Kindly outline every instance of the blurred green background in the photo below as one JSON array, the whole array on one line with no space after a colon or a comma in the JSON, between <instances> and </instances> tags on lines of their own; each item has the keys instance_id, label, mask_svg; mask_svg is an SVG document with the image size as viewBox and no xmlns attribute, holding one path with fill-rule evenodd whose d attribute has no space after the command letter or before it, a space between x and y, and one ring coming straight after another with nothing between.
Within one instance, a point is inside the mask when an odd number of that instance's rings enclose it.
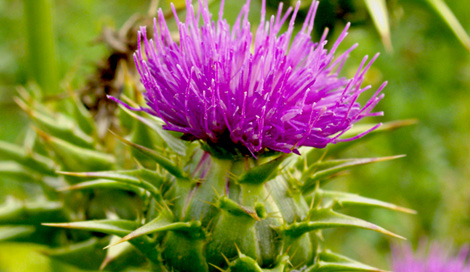
<instances>
[{"instance_id":1,"label":"blurred green background","mask_svg":"<svg viewBox=\"0 0 470 272\"><path fill-rule=\"evenodd\" d=\"M423 0L386 1L390 17L392 51L386 51L362 0L322 0L317 19L318 28L326 25L333 29L332 38L344 27L346 21L352 21L351 33L339 49L344 50L356 42L360 45L352 54L344 71L345 76L352 74L364 55L381 52L381 56L370 71L366 80L376 88L386 79L389 83L385 90L386 96L376 108L385 112L385 116L368 120L372 123L414 118L420 120L417 124L374 138L343 153L343 157L365 157L407 154L404 159L362 167L352 171L350 175L338 178L331 186L355 193L402 205L416 210L418 215L406 215L384 210L350 210L350 214L357 215L406 237L414 244L424 237L457 246L470 241L470 93L470 55L435 11ZM96 63L110 52L105 46L96 42L103 26L114 26L118 28L134 13L146 13L150 4L149 0L91 1L53 0L52 5L52 17L58 78L73 77L74 88L79 89L94 71ZM0 139L20 143L28 120L12 100L17 86L29 83L33 75L29 59L23 1L13 0L1 0L0 8ZM341 229L326 232L331 247L344 254L378 267L388 267L390 243L396 242L375 233L359 230L355 231ZM0 244L0 271L42 271L49 261L36 252L41 248L17 244ZM465 29L470 32L470 2L465 0L446 0L448 5ZM11 194L20 198L29 195L22 187L0 180L0 204ZM234 0L226 0L226 18L233 21L242 3ZM252 0L251 22L258 21L260 0ZM28 256L27 261L18 267L20 256ZM53 263L56 271L63 271L64 265ZM160 1L162 8L168 8L168 2ZM214 11L219 8L215 2Z\"/></svg>"}]
</instances>

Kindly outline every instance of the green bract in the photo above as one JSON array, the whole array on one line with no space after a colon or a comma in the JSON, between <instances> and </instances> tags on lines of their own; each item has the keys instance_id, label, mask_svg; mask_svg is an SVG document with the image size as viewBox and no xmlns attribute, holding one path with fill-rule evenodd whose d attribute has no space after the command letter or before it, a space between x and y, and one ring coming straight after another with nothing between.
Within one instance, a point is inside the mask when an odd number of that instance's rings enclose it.
<instances>
[{"instance_id":1,"label":"green bract","mask_svg":"<svg viewBox=\"0 0 470 272\"><path fill-rule=\"evenodd\" d=\"M1 240L25 240L48 244L52 248L45 253L49 256L86 269L108 268L113 271L138 267L155 271L381 271L329 251L321 233L323 229L337 227L363 228L396 237L400 237L372 223L340 213L342 207L371 206L412 213L413 211L380 201L346 193L322 189L322 185L342 171L351 167L393 159L401 156L376 158L346 159L333 159L341 144L332 148L330 152L312 148L301 148L302 155L275 153L266 153L257 159L247 156L230 156L200 142L189 142L178 139L178 135L161 129L161 120L145 114L141 115L122 109L116 120L120 124L102 138L98 137L93 121L80 102L73 98L46 103L22 90L16 102L30 115L33 126L22 147L1 141L0 149L8 161L0 162L0 173L7 178L39 185L40 195L24 201L11 198L0 210L0 223L3 227ZM398 122L385 125L370 136L407 124L407 122ZM352 133L359 133L371 127L363 124ZM126 88L126 93L131 96L135 89Z\"/></svg>"}]
</instances>

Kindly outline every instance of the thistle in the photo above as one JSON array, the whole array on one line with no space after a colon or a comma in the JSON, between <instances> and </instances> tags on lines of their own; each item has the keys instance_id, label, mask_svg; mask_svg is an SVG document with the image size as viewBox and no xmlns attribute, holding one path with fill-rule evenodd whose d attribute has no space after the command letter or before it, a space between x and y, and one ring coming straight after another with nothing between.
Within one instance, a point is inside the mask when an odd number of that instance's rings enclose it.
<instances>
[{"instance_id":1,"label":"thistle","mask_svg":"<svg viewBox=\"0 0 470 272\"><path fill-rule=\"evenodd\" d=\"M371 111L382 97L383 84L362 107L356 99L371 87L361 87L365 74L377 56L368 62L366 56L352 79L346 79L338 75L352 48L335 58L335 52L347 33L347 26L330 50L325 49L326 33L318 43L311 42L310 35L318 2L313 2L301 30L294 36L294 22L300 3L284 12L281 4L276 15L266 21L263 1L260 26L253 37L248 19L249 1L245 5L232 28L224 21L222 2L217 23L213 21L206 4L200 1L198 11L187 1L186 22L182 23L173 7L179 33L179 42L174 41L161 9L154 23L154 39L148 39L145 28L141 29L135 60L145 91L146 106L139 106L139 88L132 77L127 77L127 85L121 97L111 99L123 105L118 116L121 126L106 137L100 137L89 113L72 92L64 112L22 89L16 102L28 113L35 125L26 140L24 148L6 143L0 145L1 151L16 162L7 162L11 167L4 167L4 174L38 181L45 196L27 205L17 203L0 215L0 223L12 225L18 236L47 231L53 238L48 241L54 248L45 254L91 270L111 266L111 270L138 267L161 271L382 271L329 251L322 235L322 229L342 226L366 229L397 237L401 237L375 224L337 212L343 207L370 206L409 212L413 211L380 201L346 193L322 189L322 185L343 170L359 165L383 161L400 157L349 159L332 159L341 143L392 129L405 123L378 125L353 125L364 117L382 115ZM288 30L281 34L281 27L286 24ZM327 151L319 149L337 143ZM81 261L84 255L90 259L86 262ZM38 213L34 218L24 216Z\"/></svg>"}]
</instances>

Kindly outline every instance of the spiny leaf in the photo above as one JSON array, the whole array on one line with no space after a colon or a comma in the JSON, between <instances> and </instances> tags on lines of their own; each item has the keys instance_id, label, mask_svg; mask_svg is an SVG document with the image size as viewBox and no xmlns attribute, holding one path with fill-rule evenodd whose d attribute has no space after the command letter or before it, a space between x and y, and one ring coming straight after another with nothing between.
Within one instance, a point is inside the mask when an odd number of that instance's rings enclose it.
<instances>
[{"instance_id":1,"label":"spiny leaf","mask_svg":"<svg viewBox=\"0 0 470 272\"><path fill-rule=\"evenodd\" d=\"M328 147L328 155L334 155L342 151L355 144L365 140L382 134L391 131L404 127L413 125L419 122L415 119L407 119L403 120L388 122L383 124L360 138L353 141L339 142L338 144L330 145ZM347 139L361 134L372 129L376 125L372 124L362 124L360 125L356 125L341 136L340 139ZM324 152L318 149L314 149L310 152Z\"/></svg>"},{"instance_id":2,"label":"spiny leaf","mask_svg":"<svg viewBox=\"0 0 470 272\"><path fill-rule=\"evenodd\" d=\"M330 228L337 227L353 227L366 229L375 231L391 236L403 239L405 238L393 233L378 226L369 222L360 219L335 212L330 209L314 209L309 212L308 218L307 216L308 221L301 222L288 225L283 229L284 233L294 237L298 237L304 233L320 229Z\"/></svg>"},{"instance_id":3,"label":"spiny leaf","mask_svg":"<svg viewBox=\"0 0 470 272\"><path fill-rule=\"evenodd\" d=\"M376 268L368 266L363 264L353 263L335 263L319 261L312 267L305 270L307 272L343 272L347 271L350 272L386 272L386 271Z\"/></svg>"},{"instance_id":4,"label":"spiny leaf","mask_svg":"<svg viewBox=\"0 0 470 272\"><path fill-rule=\"evenodd\" d=\"M346 257L339 254L334 253L328 250L324 250L318 254L318 262L314 265L305 270L311 272L337 272L344 271L373 272L386 272L386 271L365 265L361 263Z\"/></svg>"},{"instance_id":5,"label":"spiny leaf","mask_svg":"<svg viewBox=\"0 0 470 272\"><path fill-rule=\"evenodd\" d=\"M78 177L93 178L97 178L108 179L130 184L139 184L142 179L147 181L151 183L156 187L160 187L163 182L163 178L158 174L154 171L151 171L147 169L137 169L135 170L123 170L109 171L87 172L65 172L59 171L58 174L68 175Z\"/></svg>"},{"instance_id":6,"label":"spiny leaf","mask_svg":"<svg viewBox=\"0 0 470 272\"><path fill-rule=\"evenodd\" d=\"M260 184L266 182L271 175L276 171L277 171L278 167L288 155L282 155L275 159L268 162L252 168L244 173L237 181L241 184L245 183Z\"/></svg>"},{"instance_id":7,"label":"spiny leaf","mask_svg":"<svg viewBox=\"0 0 470 272\"><path fill-rule=\"evenodd\" d=\"M375 158L353 159L339 165L316 172L310 177L305 180L304 184L301 188L304 194L308 193L314 189L317 181L328 177L341 171L355 166L373 163L387 161L403 157L406 155L399 155L397 156L381 157ZM306 171L314 171L310 169ZM312 168L316 168L313 165Z\"/></svg>"},{"instance_id":8,"label":"spiny leaf","mask_svg":"<svg viewBox=\"0 0 470 272\"><path fill-rule=\"evenodd\" d=\"M96 129L94 121L92 116L90 112L85 108L83 104L80 100L76 92L69 86L67 86L68 92L72 100L73 113L74 119L77 123L79 127L82 131L88 135L93 135L91 134L96 133Z\"/></svg>"},{"instance_id":9,"label":"spiny leaf","mask_svg":"<svg viewBox=\"0 0 470 272\"><path fill-rule=\"evenodd\" d=\"M64 175L78 177L97 178L113 180L122 183L123 185L127 185L132 186L128 188L133 188L137 187L142 188L150 192L159 202L163 201L162 198L161 193L157 186L161 185L163 179L159 175L154 172L144 169L140 169L136 170L107 171L93 172L57 172ZM151 180L156 184L153 184L146 180ZM103 181L100 183L104 185ZM145 176L145 179L141 178ZM108 185L112 185L109 182ZM79 184L76 186L80 186ZM89 185L90 183L86 184Z\"/></svg>"},{"instance_id":10,"label":"spiny leaf","mask_svg":"<svg viewBox=\"0 0 470 272\"><path fill-rule=\"evenodd\" d=\"M322 205L326 207L331 206L332 202L333 203L340 207L357 206L368 206L379 207L411 214L416 214L416 211L385 202L374 199L364 197L354 194L347 193L335 191L330 191L318 189L315 192L315 199L321 199Z\"/></svg>"},{"instance_id":11,"label":"spiny leaf","mask_svg":"<svg viewBox=\"0 0 470 272\"><path fill-rule=\"evenodd\" d=\"M115 158L111 155L94 150L85 148L70 144L70 143L49 135L39 130L36 131L41 137L49 148L53 150L58 159L57 161L61 163L66 170L77 171L95 171L112 169L115 164Z\"/></svg>"},{"instance_id":12,"label":"spiny leaf","mask_svg":"<svg viewBox=\"0 0 470 272\"><path fill-rule=\"evenodd\" d=\"M20 99L16 98L15 101L31 118L40 129L56 137L64 140L78 146L88 148L93 148L93 139L88 135L81 131L76 125L75 121L59 113L55 113L54 116L49 116L36 111L30 107L24 102Z\"/></svg>"},{"instance_id":13,"label":"spiny leaf","mask_svg":"<svg viewBox=\"0 0 470 272\"><path fill-rule=\"evenodd\" d=\"M44 221L45 220L68 220L68 217L65 213L63 209L63 204L58 202L46 201L29 202L23 203L25 202L9 197L5 202L0 205L0 224L36 224Z\"/></svg>"},{"instance_id":14,"label":"spiny leaf","mask_svg":"<svg viewBox=\"0 0 470 272\"><path fill-rule=\"evenodd\" d=\"M169 172L169 173L178 178L185 178L185 175L182 169L177 166L171 161L159 154L155 151L131 142L112 132L116 137L124 143L134 148L138 151L152 159L157 163L160 165Z\"/></svg>"},{"instance_id":15,"label":"spiny leaf","mask_svg":"<svg viewBox=\"0 0 470 272\"><path fill-rule=\"evenodd\" d=\"M87 181L72 185L72 186L67 187L59 189L59 191L75 190L96 189L106 188L107 189L116 189L125 190L137 193L138 194L142 194L142 189L138 187L133 185L106 179L99 179L97 180Z\"/></svg>"},{"instance_id":16,"label":"spiny leaf","mask_svg":"<svg viewBox=\"0 0 470 272\"><path fill-rule=\"evenodd\" d=\"M0 242L14 239L19 238L26 236L28 236L35 232L36 228L33 226L28 225L20 226L22 225L18 226L4 226L0 227Z\"/></svg>"},{"instance_id":17,"label":"spiny leaf","mask_svg":"<svg viewBox=\"0 0 470 272\"><path fill-rule=\"evenodd\" d=\"M302 147L299 149L304 155L295 161L295 165L301 170L306 163L309 167L313 163L315 163L326 155L333 156L352 145L356 143L372 137L404 127L413 125L419 122L415 119L405 119L407 120L402 120L383 123L382 125L375 129L371 131L376 125L372 124L362 124L356 125L344 133L339 139L347 139L364 133L370 131L360 139L352 141L341 142L333 145L329 145L326 150L308 147Z\"/></svg>"},{"instance_id":18,"label":"spiny leaf","mask_svg":"<svg viewBox=\"0 0 470 272\"><path fill-rule=\"evenodd\" d=\"M63 223L44 223L41 225L56 227L75 229L99 232L116 236L123 237L128 234L138 226L138 225L135 221L123 220L105 219L103 220L94 220L77 222ZM157 264L161 262L159 253L154 242L152 242L146 237L139 237L129 242L136 248L153 263Z\"/></svg>"},{"instance_id":19,"label":"spiny leaf","mask_svg":"<svg viewBox=\"0 0 470 272\"><path fill-rule=\"evenodd\" d=\"M0 141L0 153L7 158L14 160L24 166L36 172L47 175L54 176L56 175L54 169L54 163L48 158L33 152L29 152L23 148L23 147L6 142Z\"/></svg>"},{"instance_id":20,"label":"spiny leaf","mask_svg":"<svg viewBox=\"0 0 470 272\"><path fill-rule=\"evenodd\" d=\"M98 239L94 237L90 239L76 243L54 248L43 250L40 252L51 258L63 262L68 263L80 268L88 271L91 270L95 271L101 261L104 257L105 253L101 248L106 241L102 239Z\"/></svg>"},{"instance_id":21,"label":"spiny leaf","mask_svg":"<svg viewBox=\"0 0 470 272\"><path fill-rule=\"evenodd\" d=\"M187 144L182 140L177 138L167 131L163 129L161 125L161 121L153 117L149 116L151 119L144 118L129 110L124 107L120 106L121 110L122 110L137 120L141 122L156 132L170 148L173 151L180 155L185 156L186 154Z\"/></svg>"},{"instance_id":22,"label":"spiny leaf","mask_svg":"<svg viewBox=\"0 0 470 272\"><path fill-rule=\"evenodd\" d=\"M348 159L339 159L322 161L321 159L314 163L310 165L307 169L303 171L300 180L304 182L315 172L330 168L332 168L343 164L352 163L361 159L355 158L350 158Z\"/></svg>"},{"instance_id":23,"label":"spiny leaf","mask_svg":"<svg viewBox=\"0 0 470 272\"><path fill-rule=\"evenodd\" d=\"M392 122L383 123L381 126L365 135L364 137L368 137L373 135L378 134L385 132L392 131L399 128L413 125L417 123L419 121L416 119L404 119L406 120L390 121ZM374 124L360 124L356 125L352 128L344 133L340 138L349 138L365 132L371 129L376 125Z\"/></svg>"},{"instance_id":24,"label":"spiny leaf","mask_svg":"<svg viewBox=\"0 0 470 272\"><path fill-rule=\"evenodd\" d=\"M255 260L245 255L242 255L229 264L229 268L228 271L231 272L243 272L247 271L254 272L263 272L263 271Z\"/></svg>"},{"instance_id":25,"label":"spiny leaf","mask_svg":"<svg viewBox=\"0 0 470 272\"><path fill-rule=\"evenodd\" d=\"M127 242L126 242L108 249L106 253L106 257L105 258L101 264L99 270L104 270L104 269L109 263L130 251L134 249L133 248L131 244ZM121 239L117 236L112 236L111 240L109 244L114 244Z\"/></svg>"},{"instance_id":26,"label":"spiny leaf","mask_svg":"<svg viewBox=\"0 0 470 272\"><path fill-rule=\"evenodd\" d=\"M200 228L201 224L197 221L191 222L172 222L170 218L165 215L161 215L153 220L137 229L124 237L115 243L106 247L111 247L124 242L129 241L138 237L158 232L175 231L183 231L195 232L200 233Z\"/></svg>"},{"instance_id":27,"label":"spiny leaf","mask_svg":"<svg viewBox=\"0 0 470 272\"><path fill-rule=\"evenodd\" d=\"M377 30L381 36L382 42L388 52L394 51L393 50L390 35L390 28L387 8L385 0L364 0L365 3L369 11L369 13L372 18Z\"/></svg>"},{"instance_id":28,"label":"spiny leaf","mask_svg":"<svg viewBox=\"0 0 470 272\"><path fill-rule=\"evenodd\" d=\"M340 254L330 251L332 250L327 249L326 250L322 250L322 251L318 253L318 258L323 261L328 262L334 262L345 263L343 262L350 263L361 263L357 261Z\"/></svg>"},{"instance_id":29,"label":"spiny leaf","mask_svg":"<svg viewBox=\"0 0 470 272\"><path fill-rule=\"evenodd\" d=\"M275 267L268 269L262 269L263 272L284 272L286 266L289 261L289 257L287 255L283 255L278 258L277 263L275 266Z\"/></svg>"},{"instance_id":30,"label":"spiny leaf","mask_svg":"<svg viewBox=\"0 0 470 272\"><path fill-rule=\"evenodd\" d=\"M33 181L39 179L38 175L33 173L18 163L17 163L13 161L4 161L0 162L0 174L2 174L2 176L6 176L14 178L19 180L26 181Z\"/></svg>"},{"instance_id":31,"label":"spiny leaf","mask_svg":"<svg viewBox=\"0 0 470 272\"><path fill-rule=\"evenodd\" d=\"M443 0L426 0L431 6L440 16L451 29L462 44L470 52L470 38L466 31L459 22L458 20Z\"/></svg>"},{"instance_id":32,"label":"spiny leaf","mask_svg":"<svg viewBox=\"0 0 470 272\"><path fill-rule=\"evenodd\" d=\"M136 222L128 220L122 220L104 219L102 220L94 220L74 222L62 223L43 223L44 226L56 227L83 230L99 232L107 234L116 235L122 237L128 234L138 226Z\"/></svg>"},{"instance_id":33,"label":"spiny leaf","mask_svg":"<svg viewBox=\"0 0 470 272\"><path fill-rule=\"evenodd\" d=\"M218 206L220 209L225 211L233 215L238 216L244 217L256 220L256 221L260 221L260 219L255 211L243 206L242 206L236 202L226 196L222 196L219 200L218 202Z\"/></svg>"}]
</instances>

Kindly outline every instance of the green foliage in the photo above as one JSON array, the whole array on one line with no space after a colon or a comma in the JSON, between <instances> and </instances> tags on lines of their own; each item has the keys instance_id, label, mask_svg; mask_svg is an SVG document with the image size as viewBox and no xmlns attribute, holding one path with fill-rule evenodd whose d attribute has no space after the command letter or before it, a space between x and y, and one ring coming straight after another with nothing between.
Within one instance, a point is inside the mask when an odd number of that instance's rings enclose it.
<instances>
[{"instance_id":1,"label":"green foliage","mask_svg":"<svg viewBox=\"0 0 470 272\"><path fill-rule=\"evenodd\" d=\"M219 156L220 152L199 143L188 143L161 129L161 123L154 118L129 112L115 115L116 121L122 123L131 121L135 124L128 129L119 126L120 135L111 131L103 137L119 141L101 140L94 125L82 126L72 120L85 116L76 114L77 100L73 96L47 104L22 90L18 102L31 118L37 135L31 148L27 150L8 143L0 145L17 168L2 172L21 179L33 178L49 191L29 205L9 204L0 213L0 221L7 231L3 238L8 240L36 235L36 228L45 228L52 232L51 249L45 254L52 258L86 269L102 268L118 260L126 260L127 253L138 251L146 260L134 266L155 271L212 271L219 269L230 271L292 271L302 267L310 271L337 271L348 268L354 271L382 271L345 259L335 262L323 260L321 255L328 245L328 240L322 241L322 230L337 227L350 227L376 231L394 237L401 237L372 223L335 211L347 206L372 206L407 212L411 211L385 202L319 188L341 171L356 166L394 159L402 156L362 159L333 159L315 155L319 150L304 147L304 156L265 153L256 159L238 154ZM30 169L35 175L19 175L23 167ZM358 135L369 128L364 126L355 130ZM120 244L127 245L125 250L114 250ZM52 122L52 116L59 116L62 122ZM385 125L383 131L394 129L395 125ZM153 134L153 142L142 141ZM121 270L129 266L123 262ZM145 156L137 157L135 151ZM128 138L147 146L137 144Z\"/></svg>"},{"instance_id":2,"label":"green foliage","mask_svg":"<svg viewBox=\"0 0 470 272\"><path fill-rule=\"evenodd\" d=\"M390 80L386 97L379 105L386 113L385 120L416 118L420 120L416 126L359 143L351 142L329 147L325 157L329 160L335 157L352 158L393 154L408 154L405 158L389 163L360 167L347 177L342 171L335 175L336 181L316 190L310 196L317 200L320 208L332 208L390 228L415 242L424 234L433 238L466 242L470 239L468 228L469 194L468 177L469 125L463 120L468 120L469 57L449 30L422 1L387 1L394 54L382 54L367 80L372 84L384 79ZM23 33L21 1L6 0L0 3L2 25L7 26L0 30L0 55L3 61L0 66L2 127L0 137L16 144L0 145L1 166L0 202L18 214L39 215L53 205L43 197L54 200L70 198L67 205L77 202L71 209L52 212L52 218L60 218L64 221L82 221L81 213L105 218L117 212L121 218L136 220L129 215L143 219L140 209L143 203L149 207L160 207L148 199L149 191L133 184L95 177L66 178L55 173L61 165L53 162L56 158L43 144L34 131L24 129L26 117L11 100L15 83L26 83L25 42L20 38ZM57 1L54 13L57 33L61 77L74 66L72 85L82 88L85 74L94 70L94 62L106 53L104 46L90 46L90 42L97 36L103 22L110 22L110 15L119 25L136 10L145 10L147 4L137 1L121 1L117 4L94 1L80 1L72 3ZM376 233L341 229L323 231L323 235L331 248L380 267L385 267L389 241ZM86 245L101 235L82 232L40 226L41 219L31 225L8 225L1 232L14 241L31 241L33 228L35 237L45 237L35 241L65 250L65 237ZM51 266L60 271L71 268L46 259L33 250L44 251L44 246L0 244L0 270L21 271L16 260L29 256L31 266L23 271L45 271ZM365 8L359 5L355 12L333 23L340 30L343 21L353 21L349 42L360 40L361 45L351 57L355 58L374 51L384 51L372 24L362 12ZM281 177L269 181L270 194L289 194L290 198L277 197L280 210L286 220L292 222L308 211L311 201L303 201L301 193L283 182L292 176L284 170ZM77 123L80 130L97 142L100 152L112 154L125 147L115 143L115 137L98 140L94 128L89 126L90 113L79 103L69 101L72 106L59 114ZM103 247L120 239L113 236L98 239L94 252L106 253L107 267L111 270L123 259L118 256L136 256L134 247L125 242L122 253L118 246L102 251ZM395 209L401 208L339 191L356 192L416 209L418 217L398 216L390 212L359 208L366 205ZM447 4L466 30L470 29L469 18L465 16L470 6L466 1L446 0ZM193 183L179 179L177 188L172 186L173 182L155 182L155 187L169 194L188 193ZM201 241L197 243L183 235L170 232L168 236L174 245L193 245L194 252L200 252ZM139 169L134 160L121 155L117 160L116 169ZM187 148L172 148L173 152L164 151L164 156L172 159ZM238 4L228 3L226 13L229 18L239 9ZM163 179L168 175L160 166L149 169ZM170 202L180 205L181 212L185 209L185 201L173 197ZM315 162L324 152L312 152L308 162ZM48 113L58 114L50 102L44 101ZM117 133L141 145L125 130ZM63 118L52 115L53 120L60 120L55 125L61 126ZM34 124L43 131L48 129L36 120ZM147 166L148 159L139 158L139 163ZM255 22L259 12L254 11L250 15ZM153 142L153 148L160 152L159 142ZM184 168L185 172L196 167L195 163ZM58 194L55 189L69 189L77 192L64 191ZM121 200L121 205L111 205L115 199ZM149 209L149 217L154 217L155 209ZM131 117L131 126L122 126L129 130L135 123ZM214 193L212 188L205 188L208 194ZM80 111L89 117L80 119ZM144 129L153 135L160 132ZM260 6L255 0L253 11ZM135 261L137 267L146 261ZM95 269L103 259L94 263ZM154 179L135 179L141 182ZM36 261L39 268L31 268ZM35 109L43 116L42 109ZM64 139L59 133L55 138ZM238 259L229 262L236 265ZM88 205L96 208L83 209ZM306 163L301 160L299 168ZM163 255L173 255L167 251Z\"/></svg>"}]
</instances>

